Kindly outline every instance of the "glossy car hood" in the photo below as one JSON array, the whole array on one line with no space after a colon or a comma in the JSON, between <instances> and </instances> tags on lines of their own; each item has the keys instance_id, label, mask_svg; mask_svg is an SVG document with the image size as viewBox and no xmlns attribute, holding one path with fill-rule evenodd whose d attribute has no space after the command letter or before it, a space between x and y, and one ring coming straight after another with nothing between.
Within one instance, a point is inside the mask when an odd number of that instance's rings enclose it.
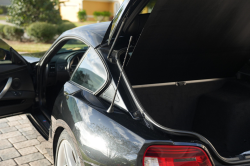
<instances>
[{"instance_id":1,"label":"glossy car hood","mask_svg":"<svg viewBox=\"0 0 250 166\"><path fill-rule=\"evenodd\" d=\"M180 0L158 0L153 11L149 17L139 40L136 46L126 71L133 85L180 81L213 78L231 77L235 75L240 68L245 64L250 57L250 11L249 13L250 4L250 0L209 0L205 1L195 0L184 1Z\"/></svg>"}]
</instances>

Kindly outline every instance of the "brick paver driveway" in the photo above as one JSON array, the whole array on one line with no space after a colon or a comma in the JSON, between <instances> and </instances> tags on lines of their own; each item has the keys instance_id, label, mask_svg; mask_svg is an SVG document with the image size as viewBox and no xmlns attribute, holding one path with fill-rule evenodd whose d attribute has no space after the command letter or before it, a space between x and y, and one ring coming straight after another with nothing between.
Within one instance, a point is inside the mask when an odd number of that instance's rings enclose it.
<instances>
[{"instance_id":1,"label":"brick paver driveway","mask_svg":"<svg viewBox=\"0 0 250 166\"><path fill-rule=\"evenodd\" d=\"M22 115L14 116L0 119L0 166L10 166L15 165L30 166L37 166L42 165L40 166L52 165L53 161L52 156L52 144L44 139L33 126L30 122L25 114Z\"/></svg>"}]
</instances>

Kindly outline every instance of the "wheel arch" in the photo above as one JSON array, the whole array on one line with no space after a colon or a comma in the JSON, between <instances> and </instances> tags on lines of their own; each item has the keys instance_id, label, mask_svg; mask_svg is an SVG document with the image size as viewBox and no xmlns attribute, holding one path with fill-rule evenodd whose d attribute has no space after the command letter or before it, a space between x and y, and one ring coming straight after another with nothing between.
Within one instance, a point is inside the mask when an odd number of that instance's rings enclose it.
<instances>
[{"instance_id":1,"label":"wheel arch","mask_svg":"<svg viewBox=\"0 0 250 166\"><path fill-rule=\"evenodd\" d=\"M60 135L62 132L62 131L66 130L73 141L74 145L73 145L74 147L77 151L78 157L79 155L81 162L82 160L82 158L79 147L78 148L77 142L75 136L73 132L69 126L64 120L60 119L55 119L55 118L52 114L51 119L51 126L52 130L50 138L52 139L53 153L54 161L55 163L56 155L56 151L57 145Z\"/></svg>"},{"instance_id":2,"label":"wheel arch","mask_svg":"<svg viewBox=\"0 0 250 166\"><path fill-rule=\"evenodd\" d=\"M59 126L56 130L54 134L53 141L53 155L54 161L55 163L55 159L56 155L55 157L56 153L56 150L58 141L61 134L64 129L63 127Z\"/></svg>"}]
</instances>

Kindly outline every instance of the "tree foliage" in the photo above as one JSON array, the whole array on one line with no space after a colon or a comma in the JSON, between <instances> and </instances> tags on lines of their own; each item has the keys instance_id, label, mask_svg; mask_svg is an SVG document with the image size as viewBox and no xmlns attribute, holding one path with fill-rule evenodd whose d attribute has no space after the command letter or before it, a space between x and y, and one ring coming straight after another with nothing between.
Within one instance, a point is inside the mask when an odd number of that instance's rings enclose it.
<instances>
[{"instance_id":1,"label":"tree foliage","mask_svg":"<svg viewBox=\"0 0 250 166\"><path fill-rule=\"evenodd\" d=\"M78 13L78 19L82 22L87 20L87 15L86 10L80 10Z\"/></svg>"},{"instance_id":2,"label":"tree foliage","mask_svg":"<svg viewBox=\"0 0 250 166\"><path fill-rule=\"evenodd\" d=\"M55 0L12 0L12 2L8 10L9 17L8 21L19 26L27 26L32 23L37 22L44 22L51 23L55 24L61 22L61 18L60 13L58 9L57 1Z\"/></svg>"}]
</instances>

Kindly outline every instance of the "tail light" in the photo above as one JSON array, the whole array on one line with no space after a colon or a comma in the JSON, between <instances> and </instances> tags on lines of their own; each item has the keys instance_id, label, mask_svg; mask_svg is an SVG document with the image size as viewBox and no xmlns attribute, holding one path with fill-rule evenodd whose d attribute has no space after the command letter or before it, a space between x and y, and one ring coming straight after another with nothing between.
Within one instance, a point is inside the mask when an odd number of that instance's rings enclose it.
<instances>
[{"instance_id":1,"label":"tail light","mask_svg":"<svg viewBox=\"0 0 250 166\"><path fill-rule=\"evenodd\" d=\"M150 146L146 151L143 158L143 166L212 166L211 162L209 158L206 153L205 151L200 148L191 146L182 146L162 145L153 145L155 146Z\"/></svg>"}]
</instances>

